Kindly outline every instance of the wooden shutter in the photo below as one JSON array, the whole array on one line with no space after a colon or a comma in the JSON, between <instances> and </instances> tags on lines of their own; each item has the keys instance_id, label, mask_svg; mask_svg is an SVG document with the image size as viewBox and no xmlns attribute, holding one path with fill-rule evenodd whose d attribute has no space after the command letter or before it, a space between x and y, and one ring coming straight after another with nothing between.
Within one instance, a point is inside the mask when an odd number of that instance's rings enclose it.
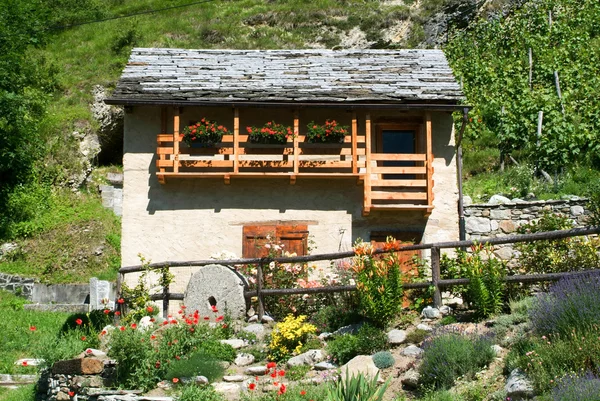
<instances>
[{"instance_id":1,"label":"wooden shutter","mask_svg":"<svg viewBox=\"0 0 600 401\"><path fill-rule=\"evenodd\" d=\"M387 237L391 236L395 238L398 245L413 245L421 241L422 234L411 232L371 232L371 243L377 248L382 248L384 245ZM395 252L395 254L398 258L401 264L401 270L403 274L414 272L414 267L411 262L412 262L414 256L421 257L421 250L416 250L414 251L407 251Z\"/></svg>"},{"instance_id":2,"label":"wooden shutter","mask_svg":"<svg viewBox=\"0 0 600 401\"><path fill-rule=\"evenodd\" d=\"M308 233L306 225L282 225L277 227L277 238L284 246L284 250L291 253L295 253L299 256L303 256L307 254L307 243Z\"/></svg>"},{"instance_id":3,"label":"wooden shutter","mask_svg":"<svg viewBox=\"0 0 600 401\"><path fill-rule=\"evenodd\" d=\"M308 233L306 225L256 225L252 226L243 226L243 233L242 258L259 258L268 256L268 249L263 246L267 243L267 235L269 235L277 241L284 245L284 250L291 253L295 253L299 256L303 256L307 254L307 243Z\"/></svg>"}]
</instances>

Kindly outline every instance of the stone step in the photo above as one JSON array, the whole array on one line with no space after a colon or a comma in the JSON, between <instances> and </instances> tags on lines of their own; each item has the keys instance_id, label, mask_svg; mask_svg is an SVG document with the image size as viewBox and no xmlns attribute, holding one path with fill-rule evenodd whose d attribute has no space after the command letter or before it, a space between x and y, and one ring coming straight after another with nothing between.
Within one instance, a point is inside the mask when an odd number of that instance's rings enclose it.
<instances>
[{"instance_id":1,"label":"stone step","mask_svg":"<svg viewBox=\"0 0 600 401\"><path fill-rule=\"evenodd\" d=\"M89 312L89 304L25 304L23 306L25 310L41 311L48 312L55 312L78 313L85 313Z\"/></svg>"}]
</instances>

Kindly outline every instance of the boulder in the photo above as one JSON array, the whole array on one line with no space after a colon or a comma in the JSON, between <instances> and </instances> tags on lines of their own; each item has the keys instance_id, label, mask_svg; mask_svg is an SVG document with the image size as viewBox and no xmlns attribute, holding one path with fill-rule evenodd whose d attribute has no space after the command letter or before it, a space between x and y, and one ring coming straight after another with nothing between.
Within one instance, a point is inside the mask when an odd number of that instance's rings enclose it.
<instances>
[{"instance_id":1,"label":"boulder","mask_svg":"<svg viewBox=\"0 0 600 401\"><path fill-rule=\"evenodd\" d=\"M406 388L410 389L414 389L418 388L419 381L420 377L420 375L417 370L412 369L410 369L401 375L401 382Z\"/></svg>"},{"instance_id":2,"label":"boulder","mask_svg":"<svg viewBox=\"0 0 600 401\"><path fill-rule=\"evenodd\" d=\"M226 375L228 376L223 376L223 381L226 382L242 382L247 379L248 379L248 377L243 375Z\"/></svg>"},{"instance_id":3,"label":"boulder","mask_svg":"<svg viewBox=\"0 0 600 401\"><path fill-rule=\"evenodd\" d=\"M246 368L244 372L245 374L253 376L261 376L266 374L267 370L266 366L262 365L263 366L254 366Z\"/></svg>"},{"instance_id":4,"label":"boulder","mask_svg":"<svg viewBox=\"0 0 600 401\"><path fill-rule=\"evenodd\" d=\"M528 399L533 398L534 394L534 390L532 385L530 381L526 377L525 373L518 369L514 369L510 374L508 378L505 386L505 390L507 394L507 397L514 401L517 400Z\"/></svg>"},{"instance_id":5,"label":"boulder","mask_svg":"<svg viewBox=\"0 0 600 401\"><path fill-rule=\"evenodd\" d=\"M55 362L52 368L52 372L55 376L57 374L74 375L93 375L102 373L104 366L103 361L95 358L77 358L75 359L59 361Z\"/></svg>"},{"instance_id":6,"label":"boulder","mask_svg":"<svg viewBox=\"0 0 600 401\"><path fill-rule=\"evenodd\" d=\"M490 219L483 217L468 217L465 222L466 230L471 233L489 233L491 230L491 226Z\"/></svg>"},{"instance_id":7,"label":"boulder","mask_svg":"<svg viewBox=\"0 0 600 401\"><path fill-rule=\"evenodd\" d=\"M320 362L314 365L314 369L320 371L328 370L332 370L337 368L337 366L331 363L327 362Z\"/></svg>"},{"instance_id":8,"label":"boulder","mask_svg":"<svg viewBox=\"0 0 600 401\"><path fill-rule=\"evenodd\" d=\"M404 330L394 329L387 333L387 339L389 344L392 345L398 345L404 343L406 340L406 333Z\"/></svg>"},{"instance_id":9,"label":"boulder","mask_svg":"<svg viewBox=\"0 0 600 401\"><path fill-rule=\"evenodd\" d=\"M252 364L255 360L255 359L254 355L245 353L240 353L236 355L236 357L233 363L237 366L242 366L240 367L246 366Z\"/></svg>"},{"instance_id":10,"label":"boulder","mask_svg":"<svg viewBox=\"0 0 600 401\"><path fill-rule=\"evenodd\" d=\"M433 331L433 328L429 326L426 324L420 323L422 324L417 325L416 329L421 330L429 332Z\"/></svg>"},{"instance_id":11,"label":"boulder","mask_svg":"<svg viewBox=\"0 0 600 401\"><path fill-rule=\"evenodd\" d=\"M261 339L264 337L265 333L265 329L263 325L261 324L255 323L257 324L251 324L243 328L242 330L249 333L254 333L252 334L256 335L257 339Z\"/></svg>"},{"instance_id":12,"label":"boulder","mask_svg":"<svg viewBox=\"0 0 600 401\"><path fill-rule=\"evenodd\" d=\"M314 349L293 357L288 360L287 365L289 367L305 365L314 365L315 363L323 361L325 358L322 351L317 349Z\"/></svg>"},{"instance_id":13,"label":"boulder","mask_svg":"<svg viewBox=\"0 0 600 401\"><path fill-rule=\"evenodd\" d=\"M225 340L220 340L221 343L224 344L230 345L232 348L237 349L244 347L246 344L244 340L238 339L223 339Z\"/></svg>"},{"instance_id":14,"label":"boulder","mask_svg":"<svg viewBox=\"0 0 600 401\"><path fill-rule=\"evenodd\" d=\"M444 305L439 308L440 313L444 316L449 315L452 313L452 309L450 306Z\"/></svg>"},{"instance_id":15,"label":"boulder","mask_svg":"<svg viewBox=\"0 0 600 401\"><path fill-rule=\"evenodd\" d=\"M497 194L495 195L494 195L489 199L488 204L502 204L511 203L511 200L508 198L504 196Z\"/></svg>"},{"instance_id":16,"label":"boulder","mask_svg":"<svg viewBox=\"0 0 600 401\"><path fill-rule=\"evenodd\" d=\"M440 313L439 309L431 307L432 306L427 306L422 310L421 315L423 317L429 319L436 319L440 317Z\"/></svg>"},{"instance_id":17,"label":"boulder","mask_svg":"<svg viewBox=\"0 0 600 401\"><path fill-rule=\"evenodd\" d=\"M221 265L214 264L205 266L192 275L187 287L184 298L184 304L191 310L198 310L201 316L215 316L213 305L218 309L220 314L228 313L233 320L244 319L246 314L247 306L244 296L244 289L246 285L246 280L237 272L234 269Z\"/></svg>"},{"instance_id":18,"label":"boulder","mask_svg":"<svg viewBox=\"0 0 600 401\"><path fill-rule=\"evenodd\" d=\"M371 356L364 355L360 355L355 357L346 364L340 368L341 372L341 378L346 377L347 373L349 377L354 376L361 374L367 378L372 379L376 377L379 373L379 369L375 365L373 361Z\"/></svg>"},{"instance_id":19,"label":"boulder","mask_svg":"<svg viewBox=\"0 0 600 401\"><path fill-rule=\"evenodd\" d=\"M414 345L409 345L409 346L405 348L402 352L402 355L409 356L417 356L423 353L424 352L423 349L420 348Z\"/></svg>"}]
</instances>

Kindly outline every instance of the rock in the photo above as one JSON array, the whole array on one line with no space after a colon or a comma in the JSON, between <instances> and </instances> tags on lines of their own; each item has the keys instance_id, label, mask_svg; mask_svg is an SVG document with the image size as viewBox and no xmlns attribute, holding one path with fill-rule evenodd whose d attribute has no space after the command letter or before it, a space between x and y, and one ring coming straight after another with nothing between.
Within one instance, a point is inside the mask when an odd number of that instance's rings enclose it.
<instances>
[{"instance_id":1,"label":"rock","mask_svg":"<svg viewBox=\"0 0 600 401\"><path fill-rule=\"evenodd\" d=\"M389 344L392 345L398 345L404 343L406 339L406 333L404 330L394 329L387 333L387 339Z\"/></svg>"},{"instance_id":2,"label":"rock","mask_svg":"<svg viewBox=\"0 0 600 401\"><path fill-rule=\"evenodd\" d=\"M431 307L432 306L427 306L422 310L421 315L422 317L430 319L435 319L440 317L440 313L439 309Z\"/></svg>"},{"instance_id":3,"label":"rock","mask_svg":"<svg viewBox=\"0 0 600 401\"><path fill-rule=\"evenodd\" d=\"M221 343L230 345L232 348L237 349L244 347L246 344L244 340L238 339L227 339L223 340L220 340Z\"/></svg>"},{"instance_id":4,"label":"rock","mask_svg":"<svg viewBox=\"0 0 600 401\"><path fill-rule=\"evenodd\" d=\"M579 216L584 214L584 208L581 206L571 206L570 208L570 212L572 216Z\"/></svg>"},{"instance_id":5,"label":"rock","mask_svg":"<svg viewBox=\"0 0 600 401\"><path fill-rule=\"evenodd\" d=\"M496 220L490 220L490 227L491 231L497 231L499 227L498 221Z\"/></svg>"},{"instance_id":6,"label":"rock","mask_svg":"<svg viewBox=\"0 0 600 401\"><path fill-rule=\"evenodd\" d=\"M433 331L433 328L429 326L426 324L420 323L422 324L417 325L416 329L421 330L429 332Z\"/></svg>"},{"instance_id":7,"label":"rock","mask_svg":"<svg viewBox=\"0 0 600 401\"><path fill-rule=\"evenodd\" d=\"M440 307L439 310L442 316L450 315L452 313L452 309L450 306L444 305Z\"/></svg>"},{"instance_id":8,"label":"rock","mask_svg":"<svg viewBox=\"0 0 600 401\"><path fill-rule=\"evenodd\" d=\"M93 376L76 376L72 379L73 385L74 385L80 388L100 388L104 387L104 379L100 376L97 375Z\"/></svg>"},{"instance_id":9,"label":"rock","mask_svg":"<svg viewBox=\"0 0 600 401\"><path fill-rule=\"evenodd\" d=\"M331 363L327 362L320 362L314 365L314 369L320 371L328 370L332 370L337 368L337 366Z\"/></svg>"},{"instance_id":10,"label":"rock","mask_svg":"<svg viewBox=\"0 0 600 401\"><path fill-rule=\"evenodd\" d=\"M489 233L491 230L491 224L489 219L484 217L467 217L465 223L467 232L474 233Z\"/></svg>"},{"instance_id":11,"label":"rock","mask_svg":"<svg viewBox=\"0 0 600 401\"><path fill-rule=\"evenodd\" d=\"M87 348L85 351L78 355L78 358L95 358L103 361L109 359L106 353L100 350L91 348Z\"/></svg>"},{"instance_id":12,"label":"rock","mask_svg":"<svg viewBox=\"0 0 600 401\"><path fill-rule=\"evenodd\" d=\"M265 333L265 329L262 324L252 324L245 327L241 330L250 333L252 333L256 335L257 339L261 339L264 337Z\"/></svg>"},{"instance_id":13,"label":"rock","mask_svg":"<svg viewBox=\"0 0 600 401\"><path fill-rule=\"evenodd\" d=\"M322 332L324 333L319 334L318 338L321 340L326 340L332 337L333 337L333 333L326 332Z\"/></svg>"},{"instance_id":14,"label":"rock","mask_svg":"<svg viewBox=\"0 0 600 401\"><path fill-rule=\"evenodd\" d=\"M248 323L251 323L258 322L258 316L254 314L248 319Z\"/></svg>"},{"instance_id":15,"label":"rock","mask_svg":"<svg viewBox=\"0 0 600 401\"><path fill-rule=\"evenodd\" d=\"M138 329L143 332L144 331L153 327L154 323L151 320L153 319L149 316L145 316L141 318L138 324Z\"/></svg>"},{"instance_id":16,"label":"rock","mask_svg":"<svg viewBox=\"0 0 600 401\"><path fill-rule=\"evenodd\" d=\"M194 379L195 383L198 385L207 385L209 382L208 378L207 378L204 376L196 376Z\"/></svg>"},{"instance_id":17,"label":"rock","mask_svg":"<svg viewBox=\"0 0 600 401\"><path fill-rule=\"evenodd\" d=\"M12 242L8 242L1 245L0 246L0 260L1 260L3 255L6 255L12 252L17 250L19 247L17 243Z\"/></svg>"},{"instance_id":18,"label":"rock","mask_svg":"<svg viewBox=\"0 0 600 401\"><path fill-rule=\"evenodd\" d=\"M364 355L360 355L355 357L346 364L340 368L342 378L346 377L346 373L350 377L354 375L362 374L364 376L369 379L372 379L378 375L379 369L375 365L373 361L371 356Z\"/></svg>"},{"instance_id":19,"label":"rock","mask_svg":"<svg viewBox=\"0 0 600 401\"><path fill-rule=\"evenodd\" d=\"M253 376L260 376L265 375L267 370L266 366L251 366L253 367L248 367L244 372L245 374Z\"/></svg>"},{"instance_id":20,"label":"rock","mask_svg":"<svg viewBox=\"0 0 600 401\"><path fill-rule=\"evenodd\" d=\"M233 320L244 319L247 307L244 295L244 289L246 285L246 280L236 271L226 266L214 264L205 266L192 275L187 287L184 298L184 304L191 310L198 310L201 316L216 316L212 309L213 304L223 313L227 312Z\"/></svg>"},{"instance_id":21,"label":"rock","mask_svg":"<svg viewBox=\"0 0 600 401\"><path fill-rule=\"evenodd\" d=\"M228 398L235 399L239 398L239 393L241 392L241 388L239 384L233 383L218 382L212 384L216 392L223 394Z\"/></svg>"},{"instance_id":22,"label":"rock","mask_svg":"<svg viewBox=\"0 0 600 401\"><path fill-rule=\"evenodd\" d=\"M463 198L463 206L468 206L473 204L472 198L470 196L466 195L464 195Z\"/></svg>"},{"instance_id":23,"label":"rock","mask_svg":"<svg viewBox=\"0 0 600 401\"><path fill-rule=\"evenodd\" d=\"M71 400L71 398L66 392L60 391L56 394L56 401L67 401Z\"/></svg>"},{"instance_id":24,"label":"rock","mask_svg":"<svg viewBox=\"0 0 600 401\"><path fill-rule=\"evenodd\" d=\"M511 220L501 220L499 224L499 228L505 233L511 233L515 231L516 230L516 226L514 222Z\"/></svg>"},{"instance_id":25,"label":"rock","mask_svg":"<svg viewBox=\"0 0 600 401\"><path fill-rule=\"evenodd\" d=\"M503 247L494 251L494 255L503 260L508 260L512 259L513 255L513 251L512 248L508 247Z\"/></svg>"},{"instance_id":26,"label":"rock","mask_svg":"<svg viewBox=\"0 0 600 401\"><path fill-rule=\"evenodd\" d=\"M230 375L228 376L223 376L223 381L226 382L242 382L247 379L248 379L248 377L243 375Z\"/></svg>"},{"instance_id":27,"label":"rock","mask_svg":"<svg viewBox=\"0 0 600 401\"><path fill-rule=\"evenodd\" d=\"M274 322L274 319L271 317L267 315L263 315L262 319L261 320L262 323L270 323Z\"/></svg>"},{"instance_id":28,"label":"rock","mask_svg":"<svg viewBox=\"0 0 600 401\"><path fill-rule=\"evenodd\" d=\"M495 195L494 195L489 199L488 204L502 204L511 203L510 199L501 195L497 194Z\"/></svg>"},{"instance_id":29,"label":"rock","mask_svg":"<svg viewBox=\"0 0 600 401\"><path fill-rule=\"evenodd\" d=\"M418 388L419 381L420 377L420 375L417 370L411 369L402 374L401 379L401 383L409 389L414 389Z\"/></svg>"},{"instance_id":30,"label":"rock","mask_svg":"<svg viewBox=\"0 0 600 401\"><path fill-rule=\"evenodd\" d=\"M356 324L344 326L340 328L333 333L335 336L347 334L356 334L362 325L362 323L357 323L359 324Z\"/></svg>"},{"instance_id":31,"label":"rock","mask_svg":"<svg viewBox=\"0 0 600 401\"><path fill-rule=\"evenodd\" d=\"M514 369L510 374L508 378L505 386L505 390L508 396L511 400L515 400L528 399L534 397L534 390L531 382L527 379L526 375L522 371L518 369Z\"/></svg>"},{"instance_id":32,"label":"rock","mask_svg":"<svg viewBox=\"0 0 600 401\"><path fill-rule=\"evenodd\" d=\"M25 366L36 366L41 365L44 361L44 359L24 358L17 360L14 365Z\"/></svg>"},{"instance_id":33,"label":"rock","mask_svg":"<svg viewBox=\"0 0 600 401\"><path fill-rule=\"evenodd\" d=\"M409 345L409 346L405 348L402 352L402 355L409 356L417 356L423 353L424 352L423 349L420 348L414 345Z\"/></svg>"},{"instance_id":34,"label":"rock","mask_svg":"<svg viewBox=\"0 0 600 401\"><path fill-rule=\"evenodd\" d=\"M112 163L121 162L123 149L122 145L123 137L124 115L123 108L105 104L104 100L107 96L106 89L100 85L96 85L93 89L92 93L94 97L94 101L91 106L92 117L99 123L98 136L102 150L99 156L100 163Z\"/></svg>"},{"instance_id":35,"label":"rock","mask_svg":"<svg viewBox=\"0 0 600 401\"><path fill-rule=\"evenodd\" d=\"M93 358L79 358L75 359L59 361L55 362L52 368L52 374L81 375L93 375L102 373L104 366L103 361Z\"/></svg>"},{"instance_id":36,"label":"rock","mask_svg":"<svg viewBox=\"0 0 600 401\"><path fill-rule=\"evenodd\" d=\"M251 354L243 353L238 353L234 361L235 366L242 366L240 367L246 366L251 364L255 361L255 357Z\"/></svg>"},{"instance_id":37,"label":"rock","mask_svg":"<svg viewBox=\"0 0 600 401\"><path fill-rule=\"evenodd\" d=\"M514 203L525 203L526 201L522 199L518 198L515 198L511 199L511 202Z\"/></svg>"},{"instance_id":38,"label":"rock","mask_svg":"<svg viewBox=\"0 0 600 401\"><path fill-rule=\"evenodd\" d=\"M314 349L293 357L288 360L287 365L289 367L305 365L314 365L315 363L323 361L325 357L324 356L322 350Z\"/></svg>"},{"instance_id":39,"label":"rock","mask_svg":"<svg viewBox=\"0 0 600 401\"><path fill-rule=\"evenodd\" d=\"M500 220L504 220L511 219L511 210L507 209L494 209L490 211L490 217L493 219Z\"/></svg>"},{"instance_id":40,"label":"rock","mask_svg":"<svg viewBox=\"0 0 600 401\"><path fill-rule=\"evenodd\" d=\"M494 352L496 356L500 355L503 350L504 349L500 346L496 344L495 344L491 346L491 347Z\"/></svg>"}]
</instances>

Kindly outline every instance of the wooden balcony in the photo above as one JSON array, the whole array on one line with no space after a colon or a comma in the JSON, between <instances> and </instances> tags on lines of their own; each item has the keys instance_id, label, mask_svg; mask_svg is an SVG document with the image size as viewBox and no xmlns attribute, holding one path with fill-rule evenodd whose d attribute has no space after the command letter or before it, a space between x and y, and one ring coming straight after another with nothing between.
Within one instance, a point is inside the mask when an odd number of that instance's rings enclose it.
<instances>
[{"instance_id":1,"label":"wooden balcony","mask_svg":"<svg viewBox=\"0 0 600 401\"><path fill-rule=\"evenodd\" d=\"M234 134L224 135L221 142L213 147L189 147L181 141L179 134L161 134L157 135L157 178L162 185L172 178L222 178L226 184L230 184L232 178L284 178L294 185L297 179L311 178L332 179L354 179L364 187L363 214L368 215L371 210L414 210L429 214L433 208L432 154L404 154L372 153L370 143L366 139L370 134L370 121L367 121L366 135L358 135L354 118L351 135L346 136L343 143L329 144L307 142L304 134L298 134L298 120L294 125L296 135L293 140L281 145L257 144L250 142L247 135L239 133L239 122L236 118Z\"/></svg>"}]
</instances>

